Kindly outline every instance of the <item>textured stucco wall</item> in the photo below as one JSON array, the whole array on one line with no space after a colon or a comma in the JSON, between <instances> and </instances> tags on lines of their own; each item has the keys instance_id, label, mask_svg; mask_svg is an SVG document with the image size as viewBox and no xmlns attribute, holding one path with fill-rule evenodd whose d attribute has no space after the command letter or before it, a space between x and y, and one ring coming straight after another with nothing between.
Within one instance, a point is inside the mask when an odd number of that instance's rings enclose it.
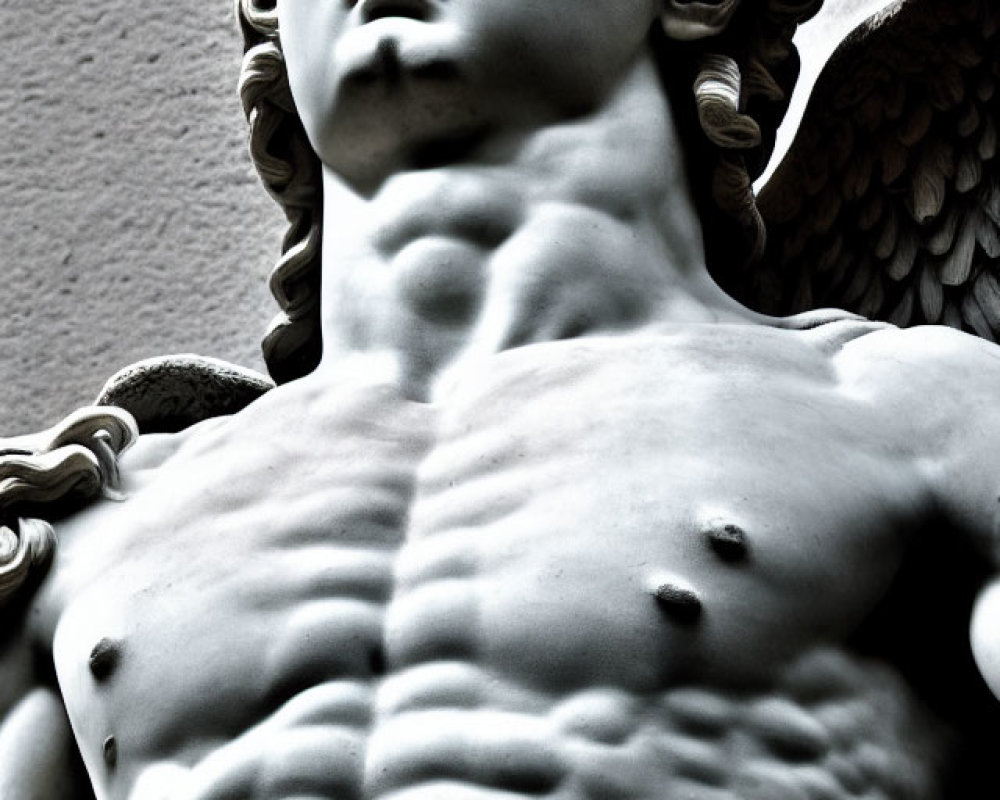
<instances>
[{"instance_id":1,"label":"textured stucco wall","mask_svg":"<svg viewBox=\"0 0 1000 800\"><path fill-rule=\"evenodd\" d=\"M266 276L279 250L282 214L258 185L245 149L245 127L235 89L242 52L229 0L174 0L163 2L36 0L26 4L0 0L0 133L0 267L3 308L0 323L0 436L51 424L64 413L90 400L106 378L123 365L144 357L171 352L200 352L263 370L257 342L275 308L266 289Z\"/></svg>"}]
</instances>

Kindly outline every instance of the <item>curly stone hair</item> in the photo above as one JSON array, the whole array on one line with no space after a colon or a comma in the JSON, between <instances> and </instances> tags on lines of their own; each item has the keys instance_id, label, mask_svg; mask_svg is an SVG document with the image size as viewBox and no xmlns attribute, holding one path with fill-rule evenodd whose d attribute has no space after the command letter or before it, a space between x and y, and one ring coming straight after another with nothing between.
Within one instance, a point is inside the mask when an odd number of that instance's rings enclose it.
<instances>
[{"instance_id":1,"label":"curly stone hair","mask_svg":"<svg viewBox=\"0 0 1000 800\"><path fill-rule=\"evenodd\" d=\"M791 38L799 24L818 12L823 0L745 0L723 34L695 42L674 42L658 29L652 32L654 50L681 129L695 198L706 230L728 229L732 235L706 237L706 256L712 271L742 266L763 252L765 233L750 184L763 169L772 150L777 126L784 114L800 66ZM322 197L320 165L309 144L292 100L280 42L275 0L235 0L246 51L238 90L250 125L250 154L266 189L281 206L289 221L280 258L271 274L270 288L281 309L263 340L264 357L272 377L280 384L310 373L318 363L321 353L319 302Z\"/></svg>"},{"instance_id":2,"label":"curly stone hair","mask_svg":"<svg viewBox=\"0 0 1000 800\"><path fill-rule=\"evenodd\" d=\"M51 429L32 435L0 439L0 610L31 583L30 578L44 572L56 548L55 532L49 522L24 515L42 510L47 516L70 509L100 494L113 499L119 498L117 457L138 438L138 430L132 416L121 409L109 407L87 407L75 411Z\"/></svg>"}]
</instances>

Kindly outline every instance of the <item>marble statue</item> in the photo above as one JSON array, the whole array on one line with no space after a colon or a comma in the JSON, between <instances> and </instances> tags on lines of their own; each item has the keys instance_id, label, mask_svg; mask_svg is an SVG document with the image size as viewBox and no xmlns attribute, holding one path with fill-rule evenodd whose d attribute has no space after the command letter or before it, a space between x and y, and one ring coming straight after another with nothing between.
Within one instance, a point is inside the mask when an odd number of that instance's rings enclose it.
<instances>
[{"instance_id":1,"label":"marble statue","mask_svg":"<svg viewBox=\"0 0 1000 800\"><path fill-rule=\"evenodd\" d=\"M282 311L264 341L272 384L213 361L181 358L137 366L108 385L99 404L44 432L0 440L0 795L49 800L486 800L492 798L759 800L993 797L1000 680L1000 446L1000 352L991 341L999 216L995 155L998 11L989 0L911 0L874 21L842 57L778 180L755 204L750 180L762 169L796 69L790 35L820 0L278 0L239 0L247 51L241 86L257 168L291 223L272 285ZM883 53L922 41L935 45L894 73ZM851 306L898 323L949 321L982 337L935 325L905 327L815 305Z\"/></svg>"}]
</instances>

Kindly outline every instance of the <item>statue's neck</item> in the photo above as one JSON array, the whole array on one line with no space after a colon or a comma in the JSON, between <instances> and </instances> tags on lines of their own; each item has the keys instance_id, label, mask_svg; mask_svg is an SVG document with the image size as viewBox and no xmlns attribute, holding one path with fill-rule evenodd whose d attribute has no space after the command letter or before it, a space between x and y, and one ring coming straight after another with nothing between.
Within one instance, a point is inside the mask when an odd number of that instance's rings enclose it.
<instances>
[{"instance_id":1,"label":"statue's neck","mask_svg":"<svg viewBox=\"0 0 1000 800\"><path fill-rule=\"evenodd\" d=\"M700 227L683 171L679 142L652 63L641 61L600 111L583 118L516 131L497 131L446 165L395 172L372 191L355 192L331 171L324 175L323 314L324 369L337 369L343 360L360 357L393 372L415 397L431 397L447 376L486 355L532 342L660 325L748 319L751 315L715 286L704 267Z\"/></svg>"}]
</instances>

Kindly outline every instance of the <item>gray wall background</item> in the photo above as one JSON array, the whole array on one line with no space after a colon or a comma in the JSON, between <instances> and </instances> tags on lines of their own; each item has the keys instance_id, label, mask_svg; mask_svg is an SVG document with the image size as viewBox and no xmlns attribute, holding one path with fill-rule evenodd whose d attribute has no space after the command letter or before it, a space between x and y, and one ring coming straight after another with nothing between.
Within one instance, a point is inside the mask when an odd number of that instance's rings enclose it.
<instances>
[{"instance_id":1,"label":"gray wall background","mask_svg":"<svg viewBox=\"0 0 1000 800\"><path fill-rule=\"evenodd\" d=\"M242 47L228 0L173 0L169 3L140 3L117 0L77 3L66 0L0 1L0 135L0 389L0 436L49 426L71 409L89 402L112 372L138 359L171 352L199 352L263 370L257 342L275 309L265 281L278 252L284 218L259 186L245 149L246 126L235 90Z\"/></svg>"}]
</instances>

